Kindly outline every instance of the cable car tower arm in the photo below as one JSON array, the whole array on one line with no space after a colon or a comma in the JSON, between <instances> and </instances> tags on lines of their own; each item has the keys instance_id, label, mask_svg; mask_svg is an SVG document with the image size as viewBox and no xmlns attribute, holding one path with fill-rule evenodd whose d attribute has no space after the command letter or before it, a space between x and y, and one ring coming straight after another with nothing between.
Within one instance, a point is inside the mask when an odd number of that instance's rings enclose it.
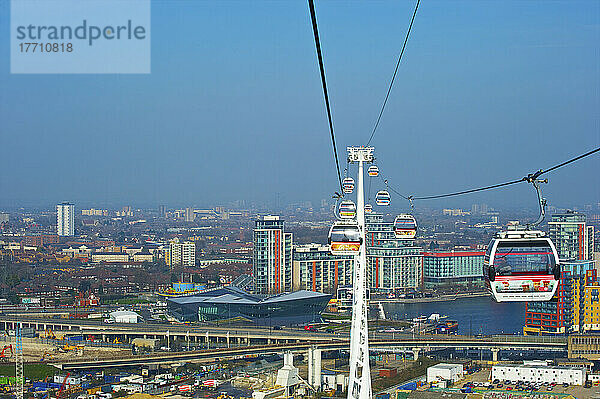
<instances>
[{"instance_id":1,"label":"cable car tower arm","mask_svg":"<svg viewBox=\"0 0 600 399\"><path fill-rule=\"evenodd\" d=\"M531 182L536 191L539 205L540 213L539 217L536 221L532 223L527 225L528 230L533 228L537 226L544 220L545 216L545 210L547 203L546 199L542 195L540 185L540 183L546 183L549 181L546 179L542 180L537 178L539 172L529 176L525 178L527 182Z\"/></svg>"}]
</instances>

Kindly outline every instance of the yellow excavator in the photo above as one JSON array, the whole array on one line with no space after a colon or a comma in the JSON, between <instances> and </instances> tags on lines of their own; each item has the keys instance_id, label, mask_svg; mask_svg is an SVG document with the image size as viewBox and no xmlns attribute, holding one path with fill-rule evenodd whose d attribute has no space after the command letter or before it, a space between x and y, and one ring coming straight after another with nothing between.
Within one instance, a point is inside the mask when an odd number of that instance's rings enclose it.
<instances>
[{"instance_id":1,"label":"yellow excavator","mask_svg":"<svg viewBox=\"0 0 600 399\"><path fill-rule=\"evenodd\" d=\"M45 338L52 339L57 339L51 328L46 328L45 333Z\"/></svg>"},{"instance_id":2,"label":"yellow excavator","mask_svg":"<svg viewBox=\"0 0 600 399\"><path fill-rule=\"evenodd\" d=\"M85 345L76 345L64 344L64 345L59 347L59 350L65 352L67 352L77 350L83 350L84 346Z\"/></svg>"}]
</instances>

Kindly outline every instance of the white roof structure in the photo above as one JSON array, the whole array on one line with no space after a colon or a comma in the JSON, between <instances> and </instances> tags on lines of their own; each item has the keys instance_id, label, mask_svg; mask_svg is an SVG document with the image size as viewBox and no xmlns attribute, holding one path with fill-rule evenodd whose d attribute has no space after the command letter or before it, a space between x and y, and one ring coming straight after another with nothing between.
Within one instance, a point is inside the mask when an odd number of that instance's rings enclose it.
<instances>
[{"instance_id":1,"label":"white roof structure","mask_svg":"<svg viewBox=\"0 0 600 399\"><path fill-rule=\"evenodd\" d=\"M138 320L141 319L141 316L135 312L131 311L114 311L109 314L110 318L115 320L115 322L126 323L137 323Z\"/></svg>"}]
</instances>

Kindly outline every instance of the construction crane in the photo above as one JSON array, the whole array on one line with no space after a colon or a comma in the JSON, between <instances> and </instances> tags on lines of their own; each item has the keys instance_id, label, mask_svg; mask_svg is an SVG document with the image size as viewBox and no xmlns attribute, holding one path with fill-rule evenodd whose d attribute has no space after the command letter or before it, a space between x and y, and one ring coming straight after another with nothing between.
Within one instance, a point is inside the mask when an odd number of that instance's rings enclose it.
<instances>
[{"instance_id":1,"label":"construction crane","mask_svg":"<svg viewBox=\"0 0 600 399\"><path fill-rule=\"evenodd\" d=\"M15 349L15 365L16 387L16 399L23 399L24 395L24 387L23 389L24 381L23 352L22 333L22 325L23 324L19 323L15 331L15 336L16 342Z\"/></svg>"},{"instance_id":2,"label":"construction crane","mask_svg":"<svg viewBox=\"0 0 600 399\"><path fill-rule=\"evenodd\" d=\"M64 378L60 388L58 392L57 393L57 398L60 398L62 395L66 385L67 381L67 380L70 376L70 375L69 371Z\"/></svg>"},{"instance_id":3,"label":"construction crane","mask_svg":"<svg viewBox=\"0 0 600 399\"><path fill-rule=\"evenodd\" d=\"M11 344L5 346L4 347L0 353L0 360L5 361L9 361L9 355L6 354L6 350L9 349L10 349L10 356L14 355L13 345Z\"/></svg>"}]
</instances>

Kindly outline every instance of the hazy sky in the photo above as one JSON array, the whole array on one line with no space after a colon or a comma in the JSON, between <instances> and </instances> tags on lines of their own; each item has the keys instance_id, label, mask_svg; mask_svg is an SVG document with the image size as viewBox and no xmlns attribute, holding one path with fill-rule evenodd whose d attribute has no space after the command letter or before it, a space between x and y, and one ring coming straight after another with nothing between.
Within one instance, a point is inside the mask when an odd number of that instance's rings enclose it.
<instances>
[{"instance_id":1,"label":"hazy sky","mask_svg":"<svg viewBox=\"0 0 600 399\"><path fill-rule=\"evenodd\" d=\"M204 205L240 199L270 201L278 194L282 202L328 198L337 185L308 9L305 1L236 2L180 1L152 1L152 73L148 75L11 75L9 55L9 0L0 0L0 155L0 206L53 203L66 200L81 204ZM429 195L505 181L554 164L600 145L600 1L440 1L422 0L405 56L374 143L380 167L393 184L407 194ZM415 4L411 1L347 2L318 0L316 6L338 146L344 164L346 146L366 143L391 76ZM545 192L551 205L594 203L600 201L599 155L551 174ZM446 202L450 205L484 202L494 205L535 206L533 190L525 185ZM444 200L427 205L445 205Z\"/></svg>"}]
</instances>

